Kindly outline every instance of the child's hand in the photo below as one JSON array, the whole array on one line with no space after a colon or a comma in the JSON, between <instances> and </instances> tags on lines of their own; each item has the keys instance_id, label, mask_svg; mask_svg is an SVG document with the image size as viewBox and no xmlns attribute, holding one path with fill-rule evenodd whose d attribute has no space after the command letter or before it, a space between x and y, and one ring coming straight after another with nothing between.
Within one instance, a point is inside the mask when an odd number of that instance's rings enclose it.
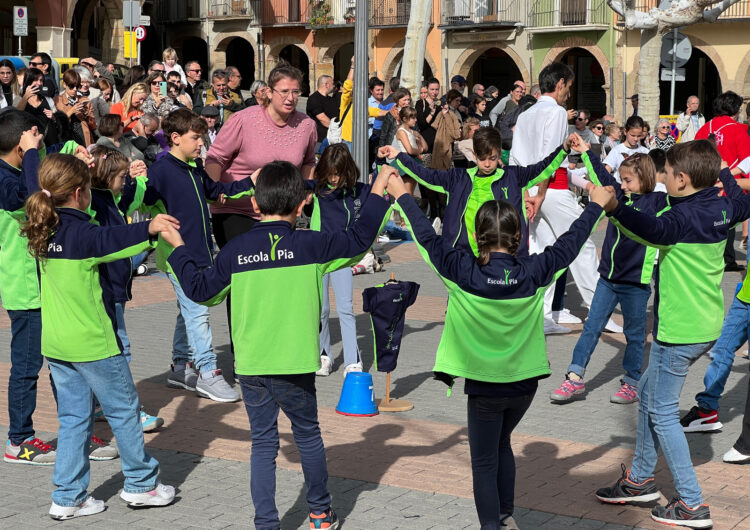
<instances>
[{"instance_id":1,"label":"child's hand","mask_svg":"<svg viewBox=\"0 0 750 530\"><path fill-rule=\"evenodd\" d=\"M398 156L399 152L397 149L392 146L383 146L378 149L378 157L383 158L387 158L394 159Z\"/></svg>"},{"instance_id":2,"label":"child's hand","mask_svg":"<svg viewBox=\"0 0 750 530\"><path fill-rule=\"evenodd\" d=\"M727 162L723 160L722 159L721 165L721 169L725 169L729 167Z\"/></svg>"},{"instance_id":3,"label":"child's hand","mask_svg":"<svg viewBox=\"0 0 750 530\"><path fill-rule=\"evenodd\" d=\"M217 202L221 205L225 205L226 204L228 200L225 194L221 193L218 198Z\"/></svg>"},{"instance_id":4,"label":"child's hand","mask_svg":"<svg viewBox=\"0 0 750 530\"><path fill-rule=\"evenodd\" d=\"M400 198L404 194L409 192L401 176L396 172L390 176L387 185L387 192L391 195L396 199Z\"/></svg>"},{"instance_id":5,"label":"child's hand","mask_svg":"<svg viewBox=\"0 0 750 530\"><path fill-rule=\"evenodd\" d=\"M147 176L147 169L146 165L143 161L139 160L133 160L130 165L129 172L131 177L134 178L138 176Z\"/></svg>"},{"instance_id":6,"label":"child's hand","mask_svg":"<svg viewBox=\"0 0 750 530\"><path fill-rule=\"evenodd\" d=\"M177 230L180 226L179 221L175 218L169 215L165 214L158 214L149 224L149 234L154 235L163 232L167 230L171 227Z\"/></svg>"},{"instance_id":7,"label":"child's hand","mask_svg":"<svg viewBox=\"0 0 750 530\"><path fill-rule=\"evenodd\" d=\"M38 132L38 127L34 126L28 130L23 132L19 143L19 147L25 152L31 149L39 149L42 143L44 136Z\"/></svg>"},{"instance_id":8,"label":"child's hand","mask_svg":"<svg viewBox=\"0 0 750 530\"><path fill-rule=\"evenodd\" d=\"M590 199L594 202L599 205L608 213L612 212L618 205L613 186L593 186L589 188L588 186Z\"/></svg>"},{"instance_id":9,"label":"child's hand","mask_svg":"<svg viewBox=\"0 0 750 530\"><path fill-rule=\"evenodd\" d=\"M167 229L159 232L163 240L165 241L174 248L184 245L184 242L180 234L177 229L170 225Z\"/></svg>"},{"instance_id":10,"label":"child's hand","mask_svg":"<svg viewBox=\"0 0 750 530\"><path fill-rule=\"evenodd\" d=\"M380 170L378 175L373 185L371 192L376 194L382 196L390 177L394 174L398 175L398 171L391 166L383 165Z\"/></svg>"}]
</instances>

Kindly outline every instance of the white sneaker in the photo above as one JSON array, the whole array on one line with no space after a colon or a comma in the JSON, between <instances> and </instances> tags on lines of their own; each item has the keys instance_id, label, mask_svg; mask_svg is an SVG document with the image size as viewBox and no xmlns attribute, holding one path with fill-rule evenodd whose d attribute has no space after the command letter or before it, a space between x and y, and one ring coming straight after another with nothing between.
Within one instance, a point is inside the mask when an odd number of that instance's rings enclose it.
<instances>
[{"instance_id":1,"label":"white sneaker","mask_svg":"<svg viewBox=\"0 0 750 530\"><path fill-rule=\"evenodd\" d=\"M353 372L362 372L363 370L362 364L361 361L359 362L350 364L346 366L343 372L343 373L344 379L348 373Z\"/></svg>"},{"instance_id":2,"label":"white sneaker","mask_svg":"<svg viewBox=\"0 0 750 530\"><path fill-rule=\"evenodd\" d=\"M442 235L442 223L441 219L436 217L433 222L432 224L433 228L435 231L436 235Z\"/></svg>"},{"instance_id":3,"label":"white sneaker","mask_svg":"<svg viewBox=\"0 0 750 530\"><path fill-rule=\"evenodd\" d=\"M565 327L558 324L552 320L545 319L544 324L544 335L562 334L566 334L572 331L570 328Z\"/></svg>"},{"instance_id":4,"label":"white sneaker","mask_svg":"<svg viewBox=\"0 0 750 530\"><path fill-rule=\"evenodd\" d=\"M147 274L149 270L147 265L146 264L142 264L137 267L137 268L135 272L135 276L141 276Z\"/></svg>"},{"instance_id":5,"label":"white sneaker","mask_svg":"<svg viewBox=\"0 0 750 530\"><path fill-rule=\"evenodd\" d=\"M126 502L129 506L134 507L165 506L169 504L174 500L175 494L174 486L164 485L158 482L157 487L150 491L142 493L128 493L123 490L120 494L120 498Z\"/></svg>"},{"instance_id":6,"label":"white sneaker","mask_svg":"<svg viewBox=\"0 0 750 530\"><path fill-rule=\"evenodd\" d=\"M617 324L610 318L605 327L605 331L612 333L621 333L623 332L623 328Z\"/></svg>"},{"instance_id":7,"label":"white sneaker","mask_svg":"<svg viewBox=\"0 0 750 530\"><path fill-rule=\"evenodd\" d=\"M582 320L571 313L568 309L564 308L563 310L559 311L552 311L552 318L556 323L561 324L581 324Z\"/></svg>"},{"instance_id":8,"label":"white sneaker","mask_svg":"<svg viewBox=\"0 0 750 530\"><path fill-rule=\"evenodd\" d=\"M332 362L331 358L327 355L320 355L321 364L321 368L316 371L316 375L321 376L326 376L330 375L332 366Z\"/></svg>"},{"instance_id":9,"label":"white sneaker","mask_svg":"<svg viewBox=\"0 0 750 530\"><path fill-rule=\"evenodd\" d=\"M59 520L65 520L77 517L91 515L105 511L105 506L104 501L95 499L89 495L84 502L79 505L70 507L57 505L54 501L48 513L52 519Z\"/></svg>"},{"instance_id":10,"label":"white sneaker","mask_svg":"<svg viewBox=\"0 0 750 530\"><path fill-rule=\"evenodd\" d=\"M724 454L723 459L724 463L734 463L736 464L750 462L750 455L746 455L741 453L734 448L732 448Z\"/></svg>"}]
</instances>

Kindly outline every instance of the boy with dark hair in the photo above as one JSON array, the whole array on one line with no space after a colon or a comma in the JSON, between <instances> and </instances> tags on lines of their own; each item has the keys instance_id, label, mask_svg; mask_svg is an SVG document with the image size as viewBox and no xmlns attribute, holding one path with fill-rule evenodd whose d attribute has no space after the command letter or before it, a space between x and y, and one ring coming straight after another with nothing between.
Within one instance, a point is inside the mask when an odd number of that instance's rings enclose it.
<instances>
[{"instance_id":1,"label":"boy with dark hair","mask_svg":"<svg viewBox=\"0 0 750 530\"><path fill-rule=\"evenodd\" d=\"M205 173L200 155L204 135L207 129L205 121L188 109L179 109L168 114L162 122L163 131L170 148L169 154L149 167L147 186L143 202L180 219L180 232L189 245L190 258L202 269L213 265L213 247L207 201L223 200L249 194L253 184L250 177L230 183L215 182ZM193 302L186 296L166 260L173 248L161 238L157 247L157 266L167 273L177 295L179 311L173 339L172 368L166 384L174 388L182 388L219 402L237 402L240 398L238 392L228 384L216 366L216 356L213 350L208 309Z\"/></svg>"},{"instance_id":2,"label":"boy with dark hair","mask_svg":"<svg viewBox=\"0 0 750 530\"><path fill-rule=\"evenodd\" d=\"M393 146L385 146L379 150L379 156L394 159L394 164L407 175L429 189L451 197L444 210L442 235L453 242L455 247L477 253L477 244L474 237L476 213L481 205L488 200L499 199L507 201L514 205L521 217L521 240L518 251L519 256L528 256L528 225L523 197L525 190L550 177L566 157L570 148L570 138L561 146L538 163L527 167L517 166L499 167L503 139L497 129L483 126L474 133L473 148L477 158L477 166L473 168L456 168L445 171L425 168L406 153L401 153Z\"/></svg>"},{"instance_id":3,"label":"boy with dark hair","mask_svg":"<svg viewBox=\"0 0 750 530\"><path fill-rule=\"evenodd\" d=\"M261 220L250 231L235 238L221 249L213 266L204 270L191 258L191 249L185 246L175 230L165 237L176 248L168 260L191 299L210 305L218 304L232 288L234 300L263 299L268 305L263 313L247 319L248 304L232 304L231 315L236 364L252 434L251 472L251 492L255 509L256 528L280 528L280 522L275 503L275 461L279 446L277 422L279 408L290 418L295 442L300 454L310 510L310 528L337 528L338 522L327 487L327 465L317 417L315 373L321 366L318 344L322 275L354 263L372 244L390 206L383 198L385 186L395 169L387 166L382 168L362 209L359 220L347 232L294 231L295 221L305 205L306 188L298 169L290 163L277 161L264 166L259 175L253 205L261 214Z\"/></svg>"},{"instance_id":4,"label":"boy with dark hair","mask_svg":"<svg viewBox=\"0 0 750 530\"><path fill-rule=\"evenodd\" d=\"M635 453L631 469L625 470L614 486L598 490L596 495L602 502L618 504L656 500L660 496L654 481L654 471L660 446L674 479L678 496L665 506L655 506L651 517L658 522L695 528L708 528L712 524L708 505L704 501L690 457L689 449L679 418L679 396L691 363L710 348L720 335L724 313L721 279L723 272L722 254L729 227L750 217L750 201L743 194L733 192L736 185L729 171L720 171L721 159L713 144L705 139L674 146L667 152L666 185L669 195L664 195L663 204L656 208L660 215L643 213L614 199L604 208L623 233L641 243L661 249L658 269L655 275L654 336L647 368L640 379L638 397L640 401ZM718 196L714 185L718 175L728 191L727 196Z\"/></svg>"}]
</instances>

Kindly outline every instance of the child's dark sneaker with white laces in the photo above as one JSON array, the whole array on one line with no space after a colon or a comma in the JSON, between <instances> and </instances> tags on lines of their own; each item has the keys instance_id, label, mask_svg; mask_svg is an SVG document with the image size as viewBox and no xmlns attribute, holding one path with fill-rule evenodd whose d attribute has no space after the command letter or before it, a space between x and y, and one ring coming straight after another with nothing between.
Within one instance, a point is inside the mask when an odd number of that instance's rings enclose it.
<instances>
[{"instance_id":1,"label":"child's dark sneaker with white laces","mask_svg":"<svg viewBox=\"0 0 750 530\"><path fill-rule=\"evenodd\" d=\"M38 465L54 465L56 458L56 452L52 445L46 443L40 439L35 437L30 437L18 445L13 445L10 440L7 440L4 461L10 463Z\"/></svg>"},{"instance_id":2,"label":"child's dark sneaker with white laces","mask_svg":"<svg viewBox=\"0 0 750 530\"><path fill-rule=\"evenodd\" d=\"M672 526L681 526L700 529L711 528L713 525L708 504L702 504L694 508L690 508L679 498L675 498L665 506L657 506L652 509L651 516L654 521Z\"/></svg>"},{"instance_id":3,"label":"child's dark sneaker with white laces","mask_svg":"<svg viewBox=\"0 0 750 530\"><path fill-rule=\"evenodd\" d=\"M720 430L724 425L718 419L718 410L705 409L699 406L693 406L689 412L680 419L681 424L684 432L708 432Z\"/></svg>"},{"instance_id":4,"label":"child's dark sneaker with white laces","mask_svg":"<svg viewBox=\"0 0 750 530\"><path fill-rule=\"evenodd\" d=\"M653 478L648 479L640 484L629 479L629 473L624 464L621 465L622 471L622 475L612 487L602 488L596 491L596 496L601 502L614 504L637 503L649 502L660 498L660 494Z\"/></svg>"}]
</instances>

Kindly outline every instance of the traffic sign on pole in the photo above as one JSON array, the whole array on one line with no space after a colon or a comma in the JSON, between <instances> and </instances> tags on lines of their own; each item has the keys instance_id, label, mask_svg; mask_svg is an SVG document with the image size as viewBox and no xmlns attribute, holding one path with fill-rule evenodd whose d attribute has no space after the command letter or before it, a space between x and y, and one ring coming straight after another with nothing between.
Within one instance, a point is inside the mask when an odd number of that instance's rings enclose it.
<instances>
[{"instance_id":1,"label":"traffic sign on pole","mask_svg":"<svg viewBox=\"0 0 750 530\"><path fill-rule=\"evenodd\" d=\"M28 36L28 14L26 6L13 6L14 13L13 36Z\"/></svg>"},{"instance_id":2,"label":"traffic sign on pole","mask_svg":"<svg viewBox=\"0 0 750 530\"><path fill-rule=\"evenodd\" d=\"M150 26L150 16L146 15L140 15L140 25L146 27Z\"/></svg>"},{"instance_id":3,"label":"traffic sign on pole","mask_svg":"<svg viewBox=\"0 0 750 530\"><path fill-rule=\"evenodd\" d=\"M142 26L137 26L134 31L135 37L138 42L142 42L146 37L146 29Z\"/></svg>"},{"instance_id":4,"label":"traffic sign on pole","mask_svg":"<svg viewBox=\"0 0 750 530\"><path fill-rule=\"evenodd\" d=\"M123 26L126 28L133 28L140 25L141 8L139 0L123 0Z\"/></svg>"}]
</instances>

